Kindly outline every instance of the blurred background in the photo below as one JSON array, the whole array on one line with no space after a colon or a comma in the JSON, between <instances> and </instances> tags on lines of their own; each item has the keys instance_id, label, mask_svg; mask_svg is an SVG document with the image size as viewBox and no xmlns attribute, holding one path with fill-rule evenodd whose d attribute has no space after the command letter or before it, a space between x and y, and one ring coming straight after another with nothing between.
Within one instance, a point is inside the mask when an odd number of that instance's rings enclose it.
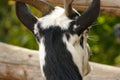
<instances>
[{"instance_id":1,"label":"blurred background","mask_svg":"<svg viewBox=\"0 0 120 80\"><path fill-rule=\"evenodd\" d=\"M114 32L114 27L115 25L120 23L120 17L116 16L109 15L105 14L100 14L100 15L95 24L94 23L89 33L89 38L88 42L90 45L92 51L92 55L90 61L98 62L99 63L111 65L118 66L120 65L120 44L118 42ZM15 10L15 6L14 2L9 2L6 0L0 0L0 42L2 42L14 45L31 49L36 50L38 50L38 46L34 37L30 31L24 27L24 25L20 23L20 22L16 16ZM42 14L39 12L34 8L30 6L29 6L34 14L38 16L39 16Z\"/></svg>"}]
</instances>

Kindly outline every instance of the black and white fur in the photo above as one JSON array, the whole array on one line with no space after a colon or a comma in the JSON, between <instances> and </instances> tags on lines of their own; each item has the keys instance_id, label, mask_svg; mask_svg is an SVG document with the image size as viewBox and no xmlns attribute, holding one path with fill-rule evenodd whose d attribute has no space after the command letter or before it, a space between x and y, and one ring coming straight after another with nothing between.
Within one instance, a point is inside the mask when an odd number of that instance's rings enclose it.
<instances>
[{"instance_id":1,"label":"black and white fur","mask_svg":"<svg viewBox=\"0 0 120 80\"><path fill-rule=\"evenodd\" d=\"M36 38L38 42L39 46L39 51L40 63L42 75L44 80L82 80L84 75L88 74L90 70L90 67L88 62L89 56L89 47L87 43L88 32L88 28L90 25L85 29L79 29L81 25L79 25L77 20L79 19L80 15L77 11L73 9L73 13L70 17L66 16L65 11L65 9L60 7L54 7L54 9L46 15L40 18L38 18L34 17L29 11L29 14L23 11L28 11L28 10L24 3L18 2L16 4L16 10L18 18L22 21L22 23L26 26L32 31ZM32 21L28 21L32 19ZM28 15L29 17L26 16Z\"/></svg>"},{"instance_id":2,"label":"black and white fur","mask_svg":"<svg viewBox=\"0 0 120 80\"><path fill-rule=\"evenodd\" d=\"M83 67L81 66L88 66L88 57L87 44L87 34L85 31L83 35L78 35L78 34L74 32L74 30L77 26L73 23L72 22L74 21L65 16L64 9L59 7L56 7L54 11L50 14L44 17L40 18L35 26L34 32L38 38L40 38L40 58L41 69L45 76L49 78L45 80L54 80L55 77L55 80L74 80L81 78L81 73L83 76ZM64 76L63 79L61 78L62 79L60 79L60 77ZM80 16L76 14L76 17ZM76 74L78 75L80 76L76 76ZM52 20L51 18L52 15ZM82 53L84 54L79 54ZM86 64L87 64L87 65L83 65ZM55 76L50 76L53 75ZM81 41L81 45L80 43ZM87 71L89 71L88 69ZM57 79L58 77L59 79ZM84 62L81 62L82 61Z\"/></svg>"}]
</instances>

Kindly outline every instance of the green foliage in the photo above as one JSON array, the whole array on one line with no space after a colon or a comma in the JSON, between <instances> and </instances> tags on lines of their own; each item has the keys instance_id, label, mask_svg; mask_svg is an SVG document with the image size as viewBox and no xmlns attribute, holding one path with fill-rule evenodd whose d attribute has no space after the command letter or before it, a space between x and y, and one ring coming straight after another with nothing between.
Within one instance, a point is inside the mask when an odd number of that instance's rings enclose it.
<instances>
[{"instance_id":1,"label":"green foliage","mask_svg":"<svg viewBox=\"0 0 120 80\"><path fill-rule=\"evenodd\" d=\"M88 41L92 50L92 51L91 61L99 62L100 63L113 65L118 64L120 63L120 44L117 43L116 38L114 35L114 33L113 26L118 23L119 23L120 17L107 15L103 14L101 14L97 21L95 25L93 25L90 31L89 35L89 39ZM3 42L11 44L28 48L33 49L38 49L38 46L34 37L30 31L24 27L24 25L20 23L20 22L17 18L15 12L15 8L14 3L12 6L8 4L7 0L0 0L0 41ZM32 10L38 17L40 14L36 9L32 8Z\"/></svg>"},{"instance_id":2,"label":"green foliage","mask_svg":"<svg viewBox=\"0 0 120 80\"><path fill-rule=\"evenodd\" d=\"M119 23L120 17L102 14L101 13L101 17L100 15L99 17L96 24L98 25L93 26L90 32L90 33L89 37L90 35L89 41L93 54L91 58L92 61L95 61L100 63L113 65L114 64L119 64L120 62L120 58L117 57L120 57L120 44L118 44L116 38L114 34L114 25L118 23Z\"/></svg>"},{"instance_id":3,"label":"green foliage","mask_svg":"<svg viewBox=\"0 0 120 80\"><path fill-rule=\"evenodd\" d=\"M1 0L0 3L0 40L1 42L5 42L11 44L24 47L32 49L38 49L38 45L36 43L36 39L35 41L34 37L30 31L24 27L24 25L20 23L20 22L17 18L15 12L15 6L9 6L7 1L5 0Z\"/></svg>"}]
</instances>

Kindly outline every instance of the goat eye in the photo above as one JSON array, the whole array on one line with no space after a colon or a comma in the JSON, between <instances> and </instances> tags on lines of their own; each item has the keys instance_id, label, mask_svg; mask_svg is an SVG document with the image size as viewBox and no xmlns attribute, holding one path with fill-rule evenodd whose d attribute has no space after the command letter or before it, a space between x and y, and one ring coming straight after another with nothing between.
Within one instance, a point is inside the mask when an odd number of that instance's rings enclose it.
<instances>
[{"instance_id":1,"label":"goat eye","mask_svg":"<svg viewBox=\"0 0 120 80\"><path fill-rule=\"evenodd\" d=\"M40 37L38 33L36 34L35 35L36 39L39 43L40 41Z\"/></svg>"}]
</instances>

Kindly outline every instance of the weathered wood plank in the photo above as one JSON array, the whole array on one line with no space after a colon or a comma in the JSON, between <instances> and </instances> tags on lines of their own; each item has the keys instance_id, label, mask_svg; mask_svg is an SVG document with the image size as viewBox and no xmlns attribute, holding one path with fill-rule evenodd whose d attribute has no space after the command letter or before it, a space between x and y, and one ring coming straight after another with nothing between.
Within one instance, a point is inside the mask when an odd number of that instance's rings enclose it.
<instances>
[{"instance_id":1,"label":"weathered wood plank","mask_svg":"<svg viewBox=\"0 0 120 80\"><path fill-rule=\"evenodd\" d=\"M120 16L120 0L101 0L101 11L102 13L106 13L112 15ZM73 4L76 9L80 11L84 11L88 6L89 5L91 4L92 0L74 0L74 4ZM63 0L45 0L47 1L53 5L56 5L63 6Z\"/></svg>"},{"instance_id":2,"label":"weathered wood plank","mask_svg":"<svg viewBox=\"0 0 120 80\"><path fill-rule=\"evenodd\" d=\"M90 63L90 64L92 68L92 69L91 73L87 76L86 75L85 80L120 80L120 68L118 68L110 66L100 64L94 63Z\"/></svg>"},{"instance_id":3,"label":"weathered wood plank","mask_svg":"<svg viewBox=\"0 0 120 80\"><path fill-rule=\"evenodd\" d=\"M120 0L101 0L101 13L105 13L106 14L120 16ZM75 6L73 7L79 11L85 11L85 9L87 9L90 4L91 4L92 0L74 0L73 6ZM55 6L63 6L63 0L44 0L50 3ZM14 0L8 0L11 1L16 1Z\"/></svg>"},{"instance_id":4,"label":"weathered wood plank","mask_svg":"<svg viewBox=\"0 0 120 80\"><path fill-rule=\"evenodd\" d=\"M120 8L120 3L119 5L120 1L120 0L101 0L101 6L103 7L107 7ZM87 4L87 6L91 4L92 0L74 0L74 2L73 3L80 6L86 6ZM52 5L63 4L63 1L65 0L46 0L44 1L49 1L47 2L54 4Z\"/></svg>"},{"instance_id":5,"label":"weathered wood plank","mask_svg":"<svg viewBox=\"0 0 120 80\"><path fill-rule=\"evenodd\" d=\"M40 71L39 62L38 51L26 49L18 47L5 44L1 43L0 44L0 80L42 80L41 74ZM90 64L92 68L92 70L88 76L86 76L84 80L120 80L120 68L108 66L90 62Z\"/></svg>"}]
</instances>

